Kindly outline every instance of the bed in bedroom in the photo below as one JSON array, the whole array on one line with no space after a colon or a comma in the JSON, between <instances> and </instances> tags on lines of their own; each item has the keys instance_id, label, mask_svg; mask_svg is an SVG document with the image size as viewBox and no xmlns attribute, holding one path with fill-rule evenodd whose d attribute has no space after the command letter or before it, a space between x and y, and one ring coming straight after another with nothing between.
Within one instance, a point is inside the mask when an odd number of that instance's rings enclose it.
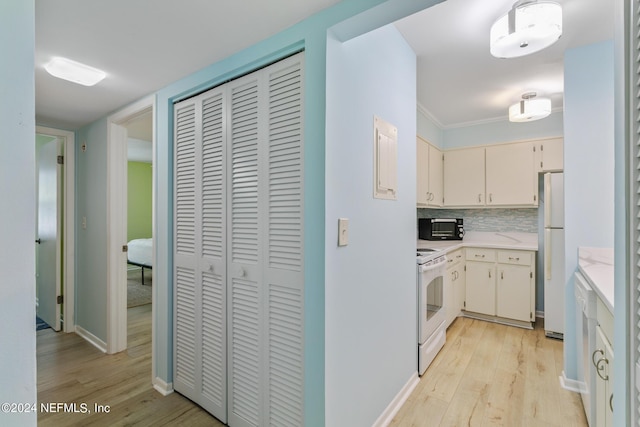
<instances>
[{"instance_id":1,"label":"bed in bedroom","mask_svg":"<svg viewBox=\"0 0 640 427\"><path fill-rule=\"evenodd\" d=\"M152 239L135 239L128 242L127 263L136 266L141 267L142 271L142 285L144 285L144 272L145 268L152 269Z\"/></svg>"}]
</instances>

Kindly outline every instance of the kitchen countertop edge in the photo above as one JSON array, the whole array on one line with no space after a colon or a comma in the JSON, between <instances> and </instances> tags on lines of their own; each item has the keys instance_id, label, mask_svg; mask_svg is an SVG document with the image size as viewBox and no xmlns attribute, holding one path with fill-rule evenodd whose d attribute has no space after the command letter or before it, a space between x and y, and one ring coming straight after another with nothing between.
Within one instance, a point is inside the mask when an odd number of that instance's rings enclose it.
<instances>
[{"instance_id":1,"label":"kitchen countertop edge","mask_svg":"<svg viewBox=\"0 0 640 427\"><path fill-rule=\"evenodd\" d=\"M613 259L613 249L606 248L578 247L578 269L583 275L589 284L610 312L612 315L614 312L614 282Z\"/></svg>"}]
</instances>

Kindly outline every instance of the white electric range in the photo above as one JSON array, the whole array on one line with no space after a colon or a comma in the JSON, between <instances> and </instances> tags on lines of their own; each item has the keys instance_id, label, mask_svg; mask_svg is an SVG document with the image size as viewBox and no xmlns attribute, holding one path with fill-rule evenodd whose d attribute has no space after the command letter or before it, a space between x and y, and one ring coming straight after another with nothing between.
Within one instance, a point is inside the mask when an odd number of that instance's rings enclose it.
<instances>
[{"instance_id":1,"label":"white electric range","mask_svg":"<svg viewBox=\"0 0 640 427\"><path fill-rule=\"evenodd\" d=\"M432 249L418 249L417 256L418 335L418 371L421 376L443 346L446 340L445 312L444 303L444 276L446 269L446 256L444 252Z\"/></svg>"}]
</instances>

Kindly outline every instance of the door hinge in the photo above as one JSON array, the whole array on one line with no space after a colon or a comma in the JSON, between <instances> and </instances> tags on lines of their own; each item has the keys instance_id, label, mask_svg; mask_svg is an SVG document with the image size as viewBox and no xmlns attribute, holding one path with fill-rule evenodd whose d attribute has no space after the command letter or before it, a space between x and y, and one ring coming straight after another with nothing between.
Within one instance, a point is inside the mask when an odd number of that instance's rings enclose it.
<instances>
[{"instance_id":1,"label":"door hinge","mask_svg":"<svg viewBox=\"0 0 640 427\"><path fill-rule=\"evenodd\" d=\"M122 248L122 252L126 252L124 253L128 252L128 245L123 245Z\"/></svg>"},{"instance_id":2,"label":"door hinge","mask_svg":"<svg viewBox=\"0 0 640 427\"><path fill-rule=\"evenodd\" d=\"M64 301L63 295L59 295L58 297L57 295L57 304L63 304L63 299Z\"/></svg>"},{"instance_id":3,"label":"door hinge","mask_svg":"<svg viewBox=\"0 0 640 427\"><path fill-rule=\"evenodd\" d=\"M58 156L57 157L57 164L62 165L64 164L64 156L60 155Z\"/></svg>"}]
</instances>

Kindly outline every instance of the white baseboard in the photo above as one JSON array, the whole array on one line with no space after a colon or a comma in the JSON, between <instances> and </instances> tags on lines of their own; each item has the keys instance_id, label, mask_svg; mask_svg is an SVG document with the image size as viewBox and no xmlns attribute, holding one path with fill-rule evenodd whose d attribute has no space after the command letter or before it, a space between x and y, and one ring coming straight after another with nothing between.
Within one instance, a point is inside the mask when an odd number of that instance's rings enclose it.
<instances>
[{"instance_id":1,"label":"white baseboard","mask_svg":"<svg viewBox=\"0 0 640 427\"><path fill-rule=\"evenodd\" d=\"M174 392L173 385L172 383L168 383L158 377L155 377L153 381L153 386L155 390L156 390L164 396L166 396Z\"/></svg>"},{"instance_id":2,"label":"white baseboard","mask_svg":"<svg viewBox=\"0 0 640 427\"><path fill-rule=\"evenodd\" d=\"M560 383L563 388L570 391L578 393L582 393L586 389L585 385L581 382L576 380L568 379L566 376L564 371L562 371L562 375L559 378Z\"/></svg>"},{"instance_id":3,"label":"white baseboard","mask_svg":"<svg viewBox=\"0 0 640 427\"><path fill-rule=\"evenodd\" d=\"M105 353L107 352L107 346L105 342L94 335L80 326L75 324L75 333L77 334L87 341L102 352Z\"/></svg>"},{"instance_id":4,"label":"white baseboard","mask_svg":"<svg viewBox=\"0 0 640 427\"><path fill-rule=\"evenodd\" d=\"M419 376L416 370L407 382L375 422L372 427L385 427L389 425L395 416L419 382Z\"/></svg>"}]
</instances>

